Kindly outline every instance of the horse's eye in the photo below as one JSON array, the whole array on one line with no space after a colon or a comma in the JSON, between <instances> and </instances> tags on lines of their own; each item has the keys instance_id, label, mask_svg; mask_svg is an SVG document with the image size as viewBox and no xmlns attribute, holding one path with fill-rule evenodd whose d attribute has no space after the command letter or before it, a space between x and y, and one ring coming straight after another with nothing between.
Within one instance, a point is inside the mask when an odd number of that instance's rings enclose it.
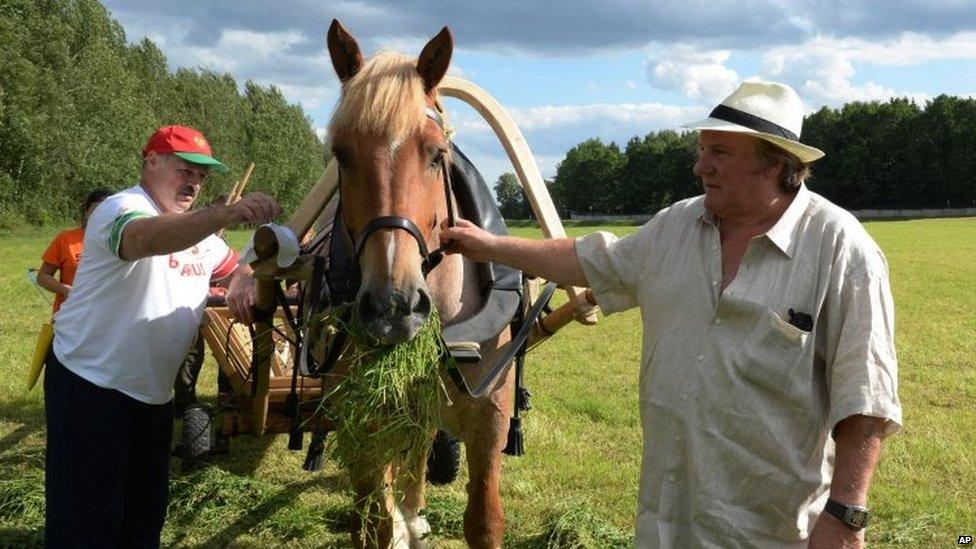
<instances>
[{"instance_id":1,"label":"horse's eye","mask_svg":"<svg viewBox=\"0 0 976 549\"><path fill-rule=\"evenodd\" d=\"M338 149L332 149L332 155L341 167L348 167L348 156L344 150Z\"/></svg>"},{"instance_id":2,"label":"horse's eye","mask_svg":"<svg viewBox=\"0 0 976 549\"><path fill-rule=\"evenodd\" d=\"M427 168L434 169L439 169L440 166L445 157L446 151L447 150L438 148L431 151L430 155L430 160Z\"/></svg>"}]
</instances>

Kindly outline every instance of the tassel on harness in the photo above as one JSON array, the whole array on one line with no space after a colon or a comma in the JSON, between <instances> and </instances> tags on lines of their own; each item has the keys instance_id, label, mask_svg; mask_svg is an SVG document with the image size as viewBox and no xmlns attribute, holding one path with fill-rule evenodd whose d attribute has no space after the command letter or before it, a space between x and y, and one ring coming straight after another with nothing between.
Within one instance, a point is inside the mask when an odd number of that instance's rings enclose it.
<instances>
[{"instance_id":1,"label":"tassel on harness","mask_svg":"<svg viewBox=\"0 0 976 549\"><path fill-rule=\"evenodd\" d=\"M525 449L520 412L531 410L529 399L531 393L523 386L523 378L525 354L525 346L524 343L515 359L515 398L513 415L510 420L506 446L503 450L504 454L516 457L524 455Z\"/></svg>"},{"instance_id":2,"label":"tassel on harness","mask_svg":"<svg viewBox=\"0 0 976 549\"><path fill-rule=\"evenodd\" d=\"M316 430L312 435L310 443L303 467L305 471L313 472L321 469L324 463L324 441L328 431L322 430Z\"/></svg>"},{"instance_id":3,"label":"tassel on harness","mask_svg":"<svg viewBox=\"0 0 976 549\"><path fill-rule=\"evenodd\" d=\"M531 406L529 402L530 392L524 388L523 379L525 357L527 346L527 338L520 343L515 359L515 397L513 415L510 419L510 424L507 436L507 446L502 450L504 454L517 457L524 455L525 451L520 412L530 410ZM518 319L519 324L527 321L521 312Z\"/></svg>"}]
</instances>

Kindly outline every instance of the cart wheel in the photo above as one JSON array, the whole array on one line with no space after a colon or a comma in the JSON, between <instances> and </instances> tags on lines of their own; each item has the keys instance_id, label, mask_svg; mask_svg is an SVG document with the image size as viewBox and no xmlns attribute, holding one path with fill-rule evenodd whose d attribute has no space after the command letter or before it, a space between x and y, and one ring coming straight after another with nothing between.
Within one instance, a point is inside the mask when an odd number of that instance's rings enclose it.
<instances>
[{"instance_id":1,"label":"cart wheel","mask_svg":"<svg viewBox=\"0 0 976 549\"><path fill-rule=\"evenodd\" d=\"M427 461L427 480L435 485L446 485L455 479L459 470L460 458L460 441L445 431L437 430Z\"/></svg>"},{"instance_id":2,"label":"cart wheel","mask_svg":"<svg viewBox=\"0 0 976 549\"><path fill-rule=\"evenodd\" d=\"M201 403L193 403L188 406L184 413L180 449L184 467L191 467L210 453L210 431L211 417L209 407Z\"/></svg>"}]
</instances>

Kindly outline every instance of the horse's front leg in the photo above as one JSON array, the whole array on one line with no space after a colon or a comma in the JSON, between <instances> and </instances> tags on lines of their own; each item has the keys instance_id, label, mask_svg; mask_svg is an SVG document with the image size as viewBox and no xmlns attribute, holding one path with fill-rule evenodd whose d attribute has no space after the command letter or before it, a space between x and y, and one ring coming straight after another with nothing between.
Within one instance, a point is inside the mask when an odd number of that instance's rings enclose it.
<instances>
[{"instance_id":1,"label":"horse's front leg","mask_svg":"<svg viewBox=\"0 0 976 549\"><path fill-rule=\"evenodd\" d=\"M351 481L356 495L355 510L350 527L354 546L358 549L385 549L389 548L404 549L410 546L402 534L396 531L394 517L396 513L396 505L394 491L394 467L389 464L378 466L374 464L364 464L351 470Z\"/></svg>"},{"instance_id":2,"label":"horse's front leg","mask_svg":"<svg viewBox=\"0 0 976 549\"><path fill-rule=\"evenodd\" d=\"M465 539L469 547L492 549L501 547L504 535L505 520L499 491L503 456L502 451L506 447L509 423L513 377L510 372L506 382L489 396L472 404L464 419L465 424L461 431L461 438L465 445L469 476L467 488L468 500L464 518Z\"/></svg>"},{"instance_id":3,"label":"horse's front leg","mask_svg":"<svg viewBox=\"0 0 976 549\"><path fill-rule=\"evenodd\" d=\"M427 538L431 531L430 526L426 518L419 513L426 507L425 492L427 461L425 456L411 464L404 464L400 471L399 478L403 500L398 504L399 515L408 536L410 549L423 549L427 547ZM395 530L398 524L394 524Z\"/></svg>"}]
</instances>

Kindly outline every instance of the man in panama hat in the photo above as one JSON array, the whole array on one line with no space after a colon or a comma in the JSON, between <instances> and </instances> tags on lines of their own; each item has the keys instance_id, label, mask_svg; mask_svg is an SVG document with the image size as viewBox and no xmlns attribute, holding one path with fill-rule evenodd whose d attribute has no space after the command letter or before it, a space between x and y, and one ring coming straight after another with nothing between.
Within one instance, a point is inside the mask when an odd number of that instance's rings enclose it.
<instances>
[{"instance_id":1,"label":"man in panama hat","mask_svg":"<svg viewBox=\"0 0 976 549\"><path fill-rule=\"evenodd\" d=\"M793 89L774 82L745 82L701 121L686 126L698 132L698 158L693 170L703 183L704 194L666 207L634 234L619 239L604 231L576 239L532 240L493 236L464 221L442 231L442 242L475 259L500 261L559 283L590 287L605 314L640 306L642 314L643 346L639 386L644 445L635 543L639 547L857 547L863 545L868 489L884 437L901 428L893 334L893 305L884 255L853 216L805 187L810 164L825 153L801 142L803 106Z\"/></svg>"},{"instance_id":2,"label":"man in panama hat","mask_svg":"<svg viewBox=\"0 0 976 549\"><path fill-rule=\"evenodd\" d=\"M172 428L172 390L177 371L199 326L211 280L228 278L238 272L237 256L214 232L244 222L266 222L282 212L272 197L251 192L235 204L188 211L205 183L210 168L225 172L229 169L212 155L211 146L199 131L183 126L168 126L155 131L143 149L140 183L106 198L90 215L84 238L84 253L70 294L56 316L54 344L47 357L44 385L47 427L45 544L50 547L158 547L167 504L169 459Z\"/></svg>"}]
</instances>

